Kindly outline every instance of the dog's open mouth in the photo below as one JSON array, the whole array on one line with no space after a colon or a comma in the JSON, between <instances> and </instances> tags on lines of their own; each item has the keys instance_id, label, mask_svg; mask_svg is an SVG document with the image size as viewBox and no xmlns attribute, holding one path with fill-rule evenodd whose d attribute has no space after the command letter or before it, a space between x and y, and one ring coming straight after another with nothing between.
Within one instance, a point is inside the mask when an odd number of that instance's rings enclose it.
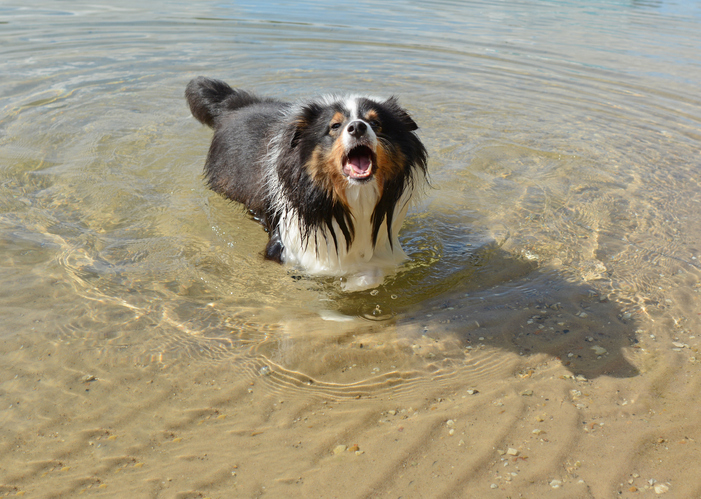
<instances>
[{"instance_id":1,"label":"dog's open mouth","mask_svg":"<svg viewBox=\"0 0 701 499\"><path fill-rule=\"evenodd\" d=\"M350 178L358 180L366 180L371 178L373 174L373 167L375 163L375 155L371 148L367 146L362 145L352 148L344 158L343 163L343 173Z\"/></svg>"}]
</instances>

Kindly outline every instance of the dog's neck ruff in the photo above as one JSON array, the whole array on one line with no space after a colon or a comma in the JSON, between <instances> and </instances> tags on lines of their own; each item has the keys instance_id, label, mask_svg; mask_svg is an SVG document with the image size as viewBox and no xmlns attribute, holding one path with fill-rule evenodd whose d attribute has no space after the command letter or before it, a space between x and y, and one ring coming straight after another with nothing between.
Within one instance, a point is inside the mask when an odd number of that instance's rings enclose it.
<instances>
[{"instance_id":1,"label":"dog's neck ruff","mask_svg":"<svg viewBox=\"0 0 701 499\"><path fill-rule=\"evenodd\" d=\"M379 198L379 190L374 179L370 183L359 185L349 185L346 191L350 214L355 229L352 241L348 245L341 228L335 219L330 226L321 226L312 228L304 239L305 229L295 208L287 206L280 215L279 233L284 245L283 260L287 263L304 268L311 274L324 275L341 275L358 273L373 268L391 268L405 260L406 256L399 243L398 233L407 211L410 192L406 192L394 215L391 233L387 232L386 220L382 223L374 245L372 239L372 217Z\"/></svg>"}]
</instances>

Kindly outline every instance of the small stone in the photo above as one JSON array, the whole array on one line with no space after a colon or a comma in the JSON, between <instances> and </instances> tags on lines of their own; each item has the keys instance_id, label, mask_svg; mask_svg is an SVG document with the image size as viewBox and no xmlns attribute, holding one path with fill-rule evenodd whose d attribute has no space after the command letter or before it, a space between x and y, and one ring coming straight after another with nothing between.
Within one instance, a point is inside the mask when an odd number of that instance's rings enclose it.
<instances>
[{"instance_id":1,"label":"small stone","mask_svg":"<svg viewBox=\"0 0 701 499\"><path fill-rule=\"evenodd\" d=\"M536 435L540 435L546 433L546 432L540 429L535 429L531 432Z\"/></svg>"},{"instance_id":2,"label":"small stone","mask_svg":"<svg viewBox=\"0 0 701 499\"><path fill-rule=\"evenodd\" d=\"M659 483L654 485L654 490L656 494L663 494L669 491L669 486L665 484Z\"/></svg>"},{"instance_id":3,"label":"small stone","mask_svg":"<svg viewBox=\"0 0 701 499\"><path fill-rule=\"evenodd\" d=\"M498 487L498 485L493 483L493 484L490 485L490 488L493 489L497 489Z\"/></svg>"},{"instance_id":4,"label":"small stone","mask_svg":"<svg viewBox=\"0 0 701 499\"><path fill-rule=\"evenodd\" d=\"M390 410L389 409L388 414L393 416L397 414L396 410Z\"/></svg>"},{"instance_id":5,"label":"small stone","mask_svg":"<svg viewBox=\"0 0 701 499\"><path fill-rule=\"evenodd\" d=\"M595 352L596 355L603 355L607 353L607 350L604 348L598 345L596 345L590 348Z\"/></svg>"},{"instance_id":6,"label":"small stone","mask_svg":"<svg viewBox=\"0 0 701 499\"><path fill-rule=\"evenodd\" d=\"M342 453L346 451L347 447L346 445L337 445L333 450L333 454L337 455Z\"/></svg>"},{"instance_id":7,"label":"small stone","mask_svg":"<svg viewBox=\"0 0 701 499\"><path fill-rule=\"evenodd\" d=\"M348 450L348 451L352 452L356 452L360 449L359 448L358 444L353 444Z\"/></svg>"},{"instance_id":8,"label":"small stone","mask_svg":"<svg viewBox=\"0 0 701 499\"><path fill-rule=\"evenodd\" d=\"M97 380L97 378L93 375L89 374L82 377L82 381L87 383L88 382L92 382Z\"/></svg>"},{"instance_id":9,"label":"small stone","mask_svg":"<svg viewBox=\"0 0 701 499\"><path fill-rule=\"evenodd\" d=\"M680 342L672 342L673 346L680 349L687 347L688 345L685 344Z\"/></svg>"},{"instance_id":10,"label":"small stone","mask_svg":"<svg viewBox=\"0 0 701 499\"><path fill-rule=\"evenodd\" d=\"M473 395L479 393L479 391L475 389L468 389L467 392L468 395Z\"/></svg>"},{"instance_id":11,"label":"small stone","mask_svg":"<svg viewBox=\"0 0 701 499\"><path fill-rule=\"evenodd\" d=\"M502 456L506 454L506 451L502 450L503 449L498 449L497 452L500 456Z\"/></svg>"},{"instance_id":12,"label":"small stone","mask_svg":"<svg viewBox=\"0 0 701 499\"><path fill-rule=\"evenodd\" d=\"M555 489L556 489L562 486L562 481L558 480L555 479L550 482L550 486Z\"/></svg>"},{"instance_id":13,"label":"small stone","mask_svg":"<svg viewBox=\"0 0 701 499\"><path fill-rule=\"evenodd\" d=\"M265 365L266 366L262 366L259 370L259 375L262 376L267 376L271 374L271 370L269 366Z\"/></svg>"},{"instance_id":14,"label":"small stone","mask_svg":"<svg viewBox=\"0 0 701 499\"><path fill-rule=\"evenodd\" d=\"M449 428L454 428L455 426L455 422L451 419L446 421L446 426Z\"/></svg>"},{"instance_id":15,"label":"small stone","mask_svg":"<svg viewBox=\"0 0 701 499\"><path fill-rule=\"evenodd\" d=\"M532 396L533 394L533 390L526 390L522 392L521 391L521 396Z\"/></svg>"},{"instance_id":16,"label":"small stone","mask_svg":"<svg viewBox=\"0 0 701 499\"><path fill-rule=\"evenodd\" d=\"M517 456L521 453L516 449L512 448L508 448L508 449L506 452L507 455L513 456Z\"/></svg>"},{"instance_id":17,"label":"small stone","mask_svg":"<svg viewBox=\"0 0 701 499\"><path fill-rule=\"evenodd\" d=\"M355 455L358 456L364 454L364 451L362 450L357 450L356 452L355 450Z\"/></svg>"},{"instance_id":18,"label":"small stone","mask_svg":"<svg viewBox=\"0 0 701 499\"><path fill-rule=\"evenodd\" d=\"M455 432L455 429L451 428L448 433L449 433L450 436L453 436Z\"/></svg>"},{"instance_id":19,"label":"small stone","mask_svg":"<svg viewBox=\"0 0 701 499\"><path fill-rule=\"evenodd\" d=\"M585 312L579 312L581 313L577 314L580 318L586 318L588 314Z\"/></svg>"}]
</instances>

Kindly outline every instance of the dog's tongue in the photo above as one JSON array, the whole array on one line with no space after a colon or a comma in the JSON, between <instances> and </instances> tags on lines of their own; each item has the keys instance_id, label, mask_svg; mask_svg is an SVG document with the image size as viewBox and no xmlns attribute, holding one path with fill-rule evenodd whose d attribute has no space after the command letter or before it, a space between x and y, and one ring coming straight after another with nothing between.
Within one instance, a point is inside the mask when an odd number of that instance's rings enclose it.
<instances>
[{"instance_id":1,"label":"dog's tongue","mask_svg":"<svg viewBox=\"0 0 701 499\"><path fill-rule=\"evenodd\" d=\"M360 178L366 177L371 174L371 168L372 162L369 150L365 148L356 148L349 153L348 162L351 167L349 173L351 177Z\"/></svg>"}]
</instances>

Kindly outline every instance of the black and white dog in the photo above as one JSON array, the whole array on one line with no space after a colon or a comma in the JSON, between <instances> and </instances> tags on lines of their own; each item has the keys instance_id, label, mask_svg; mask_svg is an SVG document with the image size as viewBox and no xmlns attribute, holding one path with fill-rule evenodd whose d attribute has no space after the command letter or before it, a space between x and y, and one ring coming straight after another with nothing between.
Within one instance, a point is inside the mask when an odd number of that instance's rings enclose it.
<instances>
[{"instance_id":1,"label":"black and white dog","mask_svg":"<svg viewBox=\"0 0 701 499\"><path fill-rule=\"evenodd\" d=\"M245 206L259 219L270 235L264 258L300 267L311 274L347 276L346 289L364 289L381 284L385 272L406 258L397 237L413 194L427 181L427 152L415 132L417 125L394 97L386 99L357 96L326 96L294 103L286 103L233 88L221 81L198 76L188 84L185 94L194 117L215 130L204 169L209 187L214 191Z\"/></svg>"}]
</instances>

